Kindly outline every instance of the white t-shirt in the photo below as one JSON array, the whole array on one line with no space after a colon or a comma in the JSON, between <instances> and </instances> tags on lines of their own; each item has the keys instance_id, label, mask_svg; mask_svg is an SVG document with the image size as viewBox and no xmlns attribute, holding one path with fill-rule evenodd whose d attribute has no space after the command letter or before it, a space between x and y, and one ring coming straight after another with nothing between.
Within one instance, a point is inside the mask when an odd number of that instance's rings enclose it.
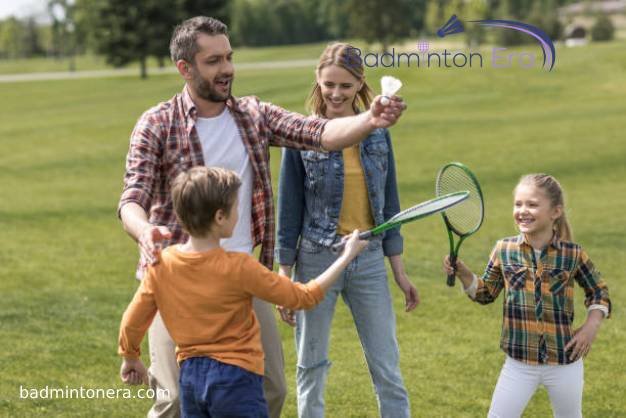
<instances>
[{"instance_id":1,"label":"white t-shirt","mask_svg":"<svg viewBox=\"0 0 626 418\"><path fill-rule=\"evenodd\" d=\"M251 232L251 225L253 174L253 169L246 149L234 119L227 107L219 116L209 118L202 118L198 117L195 125L202 147L205 165L233 170L241 177L242 184L239 190L239 198L238 211L239 219L231 238L221 240L220 244L225 250L241 252L252 253L253 243Z\"/></svg>"}]
</instances>

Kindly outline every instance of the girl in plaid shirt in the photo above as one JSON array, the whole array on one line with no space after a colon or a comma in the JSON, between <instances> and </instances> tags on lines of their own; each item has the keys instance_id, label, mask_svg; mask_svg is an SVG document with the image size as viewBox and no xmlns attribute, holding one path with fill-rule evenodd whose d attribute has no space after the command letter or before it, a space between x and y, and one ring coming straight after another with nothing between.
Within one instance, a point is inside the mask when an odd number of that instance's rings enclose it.
<instances>
[{"instance_id":1,"label":"girl in plaid shirt","mask_svg":"<svg viewBox=\"0 0 626 418\"><path fill-rule=\"evenodd\" d=\"M482 278L477 278L462 261L457 260L456 276L461 280L467 293L472 300L482 304L492 303L504 289L504 311L501 347L507 356L493 395L488 417L508 418L520 416L539 384L543 384L548 391L555 417L570 418L582 417L583 359L588 353L604 318L610 315L611 305L607 287L584 250L572 240L571 228L565 215L562 187L554 177L544 174L530 174L522 177L514 191L513 217L521 235L500 240L496 244ZM583 288L588 312L586 322L576 330L572 329L574 314L573 308L574 282ZM444 270L450 275L453 271L447 256L444 260Z\"/></svg>"}]
</instances>

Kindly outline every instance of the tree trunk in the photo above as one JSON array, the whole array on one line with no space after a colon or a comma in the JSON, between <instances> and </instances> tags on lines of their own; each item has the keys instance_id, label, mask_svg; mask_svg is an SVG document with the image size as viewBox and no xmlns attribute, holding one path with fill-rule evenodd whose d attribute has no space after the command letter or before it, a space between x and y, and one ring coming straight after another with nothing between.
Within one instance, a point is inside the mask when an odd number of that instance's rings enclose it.
<instances>
[{"instance_id":1,"label":"tree trunk","mask_svg":"<svg viewBox=\"0 0 626 418\"><path fill-rule=\"evenodd\" d=\"M146 58L145 56L141 56L140 59L140 75L141 79L147 79L147 71Z\"/></svg>"}]
</instances>

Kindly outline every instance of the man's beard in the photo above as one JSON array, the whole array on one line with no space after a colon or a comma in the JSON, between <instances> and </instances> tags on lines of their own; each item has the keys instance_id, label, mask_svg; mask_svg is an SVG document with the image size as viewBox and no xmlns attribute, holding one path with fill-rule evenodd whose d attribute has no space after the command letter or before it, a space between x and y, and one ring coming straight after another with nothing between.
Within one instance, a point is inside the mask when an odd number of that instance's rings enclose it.
<instances>
[{"instance_id":1,"label":"man's beard","mask_svg":"<svg viewBox=\"0 0 626 418\"><path fill-rule=\"evenodd\" d=\"M204 99L208 101L217 102L224 102L230 97L233 77L229 78L231 80L226 94L221 93L216 90L211 82L202 78L199 74L195 73L193 77L192 84L195 91L197 95Z\"/></svg>"}]
</instances>

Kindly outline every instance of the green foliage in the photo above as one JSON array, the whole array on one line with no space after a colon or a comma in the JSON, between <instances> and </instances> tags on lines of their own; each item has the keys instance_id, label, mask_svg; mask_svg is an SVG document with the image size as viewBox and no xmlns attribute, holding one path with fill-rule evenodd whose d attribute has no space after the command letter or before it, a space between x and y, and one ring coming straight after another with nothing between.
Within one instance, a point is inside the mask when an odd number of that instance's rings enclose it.
<instances>
[{"instance_id":1,"label":"green foliage","mask_svg":"<svg viewBox=\"0 0 626 418\"><path fill-rule=\"evenodd\" d=\"M343 1L335 2L328 0L313 2L305 0L236 0L234 4L233 17L233 39L236 43L250 46L294 44L313 42L328 39L333 36L345 36L345 11Z\"/></svg>"},{"instance_id":2,"label":"green foliage","mask_svg":"<svg viewBox=\"0 0 626 418\"><path fill-rule=\"evenodd\" d=\"M377 0L349 0L350 19L349 22L350 32L353 36L361 38L370 44L375 43L381 43L383 51L386 51L391 43L406 36L410 33L410 20L406 18L412 14L411 3L409 0L388 0L384 2Z\"/></svg>"},{"instance_id":3,"label":"green foliage","mask_svg":"<svg viewBox=\"0 0 626 418\"><path fill-rule=\"evenodd\" d=\"M535 26L544 31L553 41L561 38L562 26L558 18L558 0L499 0L497 13L488 18L494 18L526 22ZM501 29L497 29L496 36L499 44L507 46L511 46L532 43L534 42L533 38L520 32L511 30Z\"/></svg>"},{"instance_id":4,"label":"green foliage","mask_svg":"<svg viewBox=\"0 0 626 418\"><path fill-rule=\"evenodd\" d=\"M409 24L410 28L409 35L410 37L415 38L424 33L426 28L425 29L427 10L428 0L409 0L409 7L410 11L408 16L405 18L409 19Z\"/></svg>"},{"instance_id":5,"label":"green foliage","mask_svg":"<svg viewBox=\"0 0 626 418\"><path fill-rule=\"evenodd\" d=\"M593 41L608 41L613 39L615 30L612 22L610 18L604 14L600 14L597 18L594 24L591 29L591 37Z\"/></svg>"},{"instance_id":6,"label":"green foliage","mask_svg":"<svg viewBox=\"0 0 626 418\"><path fill-rule=\"evenodd\" d=\"M449 17L444 16L444 4L443 0L430 0L427 4L425 22L425 26L427 33L434 37L438 29Z\"/></svg>"},{"instance_id":7,"label":"green foliage","mask_svg":"<svg viewBox=\"0 0 626 418\"><path fill-rule=\"evenodd\" d=\"M558 18L556 0L545 0L543 1L538 1L534 3L525 21L541 29L554 41L560 39L562 30L562 25Z\"/></svg>"},{"instance_id":8,"label":"green foliage","mask_svg":"<svg viewBox=\"0 0 626 418\"><path fill-rule=\"evenodd\" d=\"M201 1L197 0L178 0L174 2L159 0L77 0L77 7L82 10L81 18L92 30L92 40L97 52L103 54L109 64L120 67L135 61L140 63L141 78L147 77L146 63L149 56L153 56L162 61L169 56L169 44L174 27L183 20L200 14L213 16L228 22L229 11L226 0Z\"/></svg>"},{"instance_id":9,"label":"green foliage","mask_svg":"<svg viewBox=\"0 0 626 418\"><path fill-rule=\"evenodd\" d=\"M40 30L33 18L30 18L23 21L14 17L10 17L0 22L0 58L10 59L21 58L25 58L43 55L44 52L40 38Z\"/></svg>"},{"instance_id":10,"label":"green foliage","mask_svg":"<svg viewBox=\"0 0 626 418\"><path fill-rule=\"evenodd\" d=\"M514 30L502 29L496 29L498 44L506 46L511 46L520 45L531 41L528 36ZM501 0L497 15L498 19L509 20L520 20L519 14L521 9L520 1L510 0Z\"/></svg>"},{"instance_id":11,"label":"green foliage","mask_svg":"<svg viewBox=\"0 0 626 418\"><path fill-rule=\"evenodd\" d=\"M470 20L481 20L487 18L488 11L486 3L482 0L469 0L466 5L464 16L465 16ZM465 30L466 42L472 49L483 43L485 39L485 30L482 26L475 24L470 25L466 25Z\"/></svg>"}]
</instances>

